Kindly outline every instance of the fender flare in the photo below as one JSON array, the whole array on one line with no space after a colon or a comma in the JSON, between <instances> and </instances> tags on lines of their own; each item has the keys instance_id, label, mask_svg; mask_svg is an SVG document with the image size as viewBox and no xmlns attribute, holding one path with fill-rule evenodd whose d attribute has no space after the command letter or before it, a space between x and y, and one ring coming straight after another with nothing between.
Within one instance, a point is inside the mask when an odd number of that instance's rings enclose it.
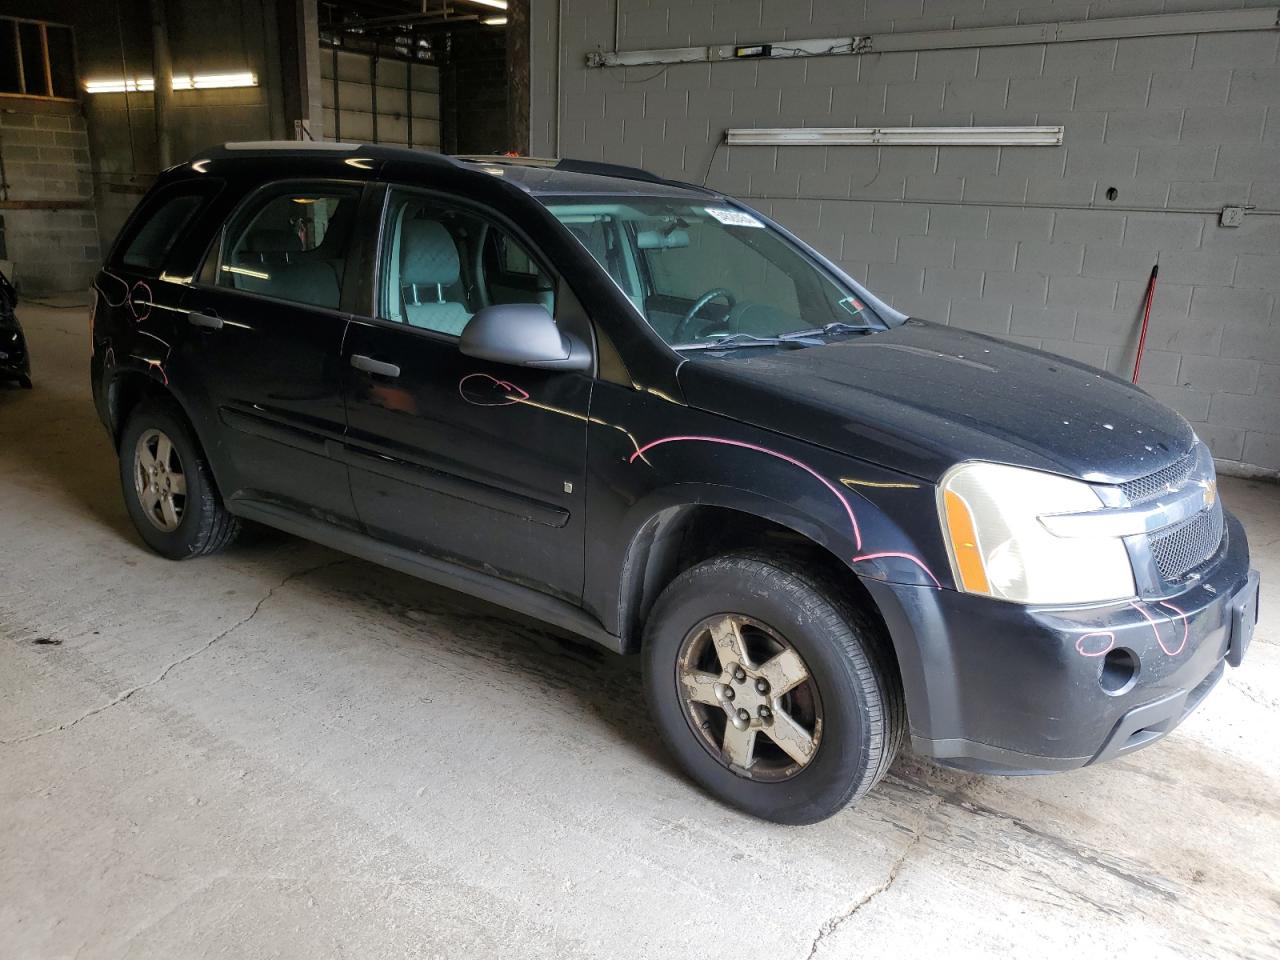
<instances>
[{"instance_id":1,"label":"fender flare","mask_svg":"<svg viewBox=\"0 0 1280 960\"><path fill-rule=\"evenodd\" d=\"M708 507L730 510L781 526L829 554L847 568L856 545L851 535L792 505L755 491L711 483L673 483L651 491L629 507L616 528L618 532L611 549L622 559L618 568L604 575L614 586L612 604L602 603L602 610L614 620L611 630L621 636L625 650L639 648L638 625L651 606L658 591L652 573L670 559L670 551L679 547L679 535L699 508Z\"/></svg>"}]
</instances>

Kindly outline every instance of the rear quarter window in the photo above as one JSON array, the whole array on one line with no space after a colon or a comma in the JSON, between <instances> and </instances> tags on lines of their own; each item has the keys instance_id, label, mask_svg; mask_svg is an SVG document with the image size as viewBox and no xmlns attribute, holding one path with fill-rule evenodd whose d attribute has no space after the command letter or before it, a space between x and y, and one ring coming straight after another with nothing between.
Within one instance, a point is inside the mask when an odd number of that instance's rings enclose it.
<instances>
[{"instance_id":1,"label":"rear quarter window","mask_svg":"<svg viewBox=\"0 0 1280 960\"><path fill-rule=\"evenodd\" d=\"M164 265L172 249L184 236L192 223L214 194L215 188L207 182L172 188L144 202L144 206L130 223L121 241L117 258L119 263L132 268L148 272L158 272Z\"/></svg>"}]
</instances>

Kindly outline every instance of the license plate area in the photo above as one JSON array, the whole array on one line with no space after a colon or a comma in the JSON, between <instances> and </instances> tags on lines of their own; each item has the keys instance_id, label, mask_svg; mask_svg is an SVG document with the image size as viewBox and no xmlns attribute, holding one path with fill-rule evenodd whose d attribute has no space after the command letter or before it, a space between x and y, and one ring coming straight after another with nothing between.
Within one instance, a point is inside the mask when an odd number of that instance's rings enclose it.
<instances>
[{"instance_id":1,"label":"license plate area","mask_svg":"<svg viewBox=\"0 0 1280 960\"><path fill-rule=\"evenodd\" d=\"M1226 660L1234 668L1240 666L1251 641L1258 618L1258 604L1260 584L1258 571L1251 570L1244 588L1237 593L1231 602L1231 631Z\"/></svg>"}]
</instances>

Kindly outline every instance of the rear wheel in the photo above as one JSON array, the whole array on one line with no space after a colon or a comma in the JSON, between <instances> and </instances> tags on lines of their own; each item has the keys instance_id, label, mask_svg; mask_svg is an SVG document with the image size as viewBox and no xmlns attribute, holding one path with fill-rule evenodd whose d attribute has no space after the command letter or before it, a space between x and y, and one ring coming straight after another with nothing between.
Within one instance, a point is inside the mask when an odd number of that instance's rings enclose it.
<instances>
[{"instance_id":1,"label":"rear wheel","mask_svg":"<svg viewBox=\"0 0 1280 960\"><path fill-rule=\"evenodd\" d=\"M186 559L215 552L229 544L239 531L239 521L227 511L218 494L202 450L184 416L170 403L147 399L132 412L120 438L119 457L122 488L128 511L142 539L156 552L171 559Z\"/></svg>"},{"instance_id":2,"label":"rear wheel","mask_svg":"<svg viewBox=\"0 0 1280 960\"><path fill-rule=\"evenodd\" d=\"M664 738L687 773L717 797L756 816L782 823L810 823L828 817L867 792L888 771L906 726L898 679L882 629L796 562L773 557L727 556L708 561L683 573L662 593L646 625L644 656L646 693Z\"/></svg>"}]
</instances>

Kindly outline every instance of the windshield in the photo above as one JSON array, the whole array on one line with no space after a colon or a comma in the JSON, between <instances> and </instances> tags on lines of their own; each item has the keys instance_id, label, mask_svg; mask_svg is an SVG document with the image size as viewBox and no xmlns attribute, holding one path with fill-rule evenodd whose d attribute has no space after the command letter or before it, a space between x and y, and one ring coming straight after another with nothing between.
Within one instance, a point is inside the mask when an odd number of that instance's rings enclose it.
<instances>
[{"instance_id":1,"label":"windshield","mask_svg":"<svg viewBox=\"0 0 1280 960\"><path fill-rule=\"evenodd\" d=\"M839 281L782 234L745 210L712 201L705 205L665 198L561 198L547 199L547 208L590 252L661 337L676 349L739 348L753 346L803 346L883 328L881 322L855 289Z\"/></svg>"}]
</instances>

